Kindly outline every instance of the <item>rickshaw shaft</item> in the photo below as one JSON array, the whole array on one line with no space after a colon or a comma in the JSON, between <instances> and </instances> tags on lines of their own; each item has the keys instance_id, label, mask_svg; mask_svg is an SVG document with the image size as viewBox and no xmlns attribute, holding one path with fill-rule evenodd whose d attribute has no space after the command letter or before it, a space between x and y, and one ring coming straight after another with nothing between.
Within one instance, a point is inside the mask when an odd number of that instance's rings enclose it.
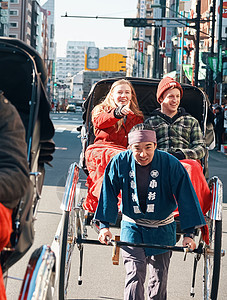
<instances>
[{"instance_id":1,"label":"rickshaw shaft","mask_svg":"<svg viewBox=\"0 0 227 300\"><path fill-rule=\"evenodd\" d=\"M120 241L116 241L110 240L110 242L108 245L104 244L101 244L98 240L88 239L77 238L76 241L76 243L81 244L85 244L102 245L111 246L115 245L118 247L126 246L135 247L148 248L161 249L179 252L185 252L186 248L190 253L197 253L201 254L203 253L203 249L199 249L199 248L192 250L191 250L186 247L175 246L161 245L154 244L136 243L131 243Z\"/></svg>"}]
</instances>

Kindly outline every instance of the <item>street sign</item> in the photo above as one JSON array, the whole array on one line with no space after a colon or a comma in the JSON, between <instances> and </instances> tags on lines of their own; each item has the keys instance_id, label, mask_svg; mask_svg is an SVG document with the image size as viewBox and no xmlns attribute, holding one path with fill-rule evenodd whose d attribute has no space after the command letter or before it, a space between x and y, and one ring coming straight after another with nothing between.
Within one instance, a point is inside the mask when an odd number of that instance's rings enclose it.
<instances>
[{"instance_id":1,"label":"street sign","mask_svg":"<svg viewBox=\"0 0 227 300\"><path fill-rule=\"evenodd\" d=\"M162 17L160 18L125 18L124 21L124 26L127 27L148 27L159 26L160 23L162 27L184 27L188 26L187 21L185 18L166 18ZM148 21L153 21L152 23L148 23Z\"/></svg>"},{"instance_id":2,"label":"street sign","mask_svg":"<svg viewBox=\"0 0 227 300\"><path fill-rule=\"evenodd\" d=\"M162 26L165 27L186 27L186 25L187 25L185 20L184 19L180 20L179 18L179 21L175 20L162 20Z\"/></svg>"},{"instance_id":3,"label":"street sign","mask_svg":"<svg viewBox=\"0 0 227 300\"><path fill-rule=\"evenodd\" d=\"M147 19L143 18L125 18L124 21L124 26L127 27L147 27Z\"/></svg>"}]
</instances>

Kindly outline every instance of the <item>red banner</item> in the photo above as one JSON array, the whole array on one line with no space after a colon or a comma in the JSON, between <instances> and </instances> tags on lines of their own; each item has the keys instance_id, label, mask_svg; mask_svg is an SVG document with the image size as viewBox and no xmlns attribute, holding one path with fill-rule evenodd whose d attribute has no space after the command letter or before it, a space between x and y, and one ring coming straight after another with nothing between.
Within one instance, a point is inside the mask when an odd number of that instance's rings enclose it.
<instances>
[{"instance_id":1,"label":"red banner","mask_svg":"<svg viewBox=\"0 0 227 300\"><path fill-rule=\"evenodd\" d=\"M223 11L222 16L223 18L227 18L227 2L223 2ZM220 15L220 5L218 8L218 12Z\"/></svg>"},{"instance_id":2,"label":"red banner","mask_svg":"<svg viewBox=\"0 0 227 300\"><path fill-rule=\"evenodd\" d=\"M143 42L144 41L138 41L138 51L142 53L143 53L143 46L144 48L143 44L144 45Z\"/></svg>"}]
</instances>

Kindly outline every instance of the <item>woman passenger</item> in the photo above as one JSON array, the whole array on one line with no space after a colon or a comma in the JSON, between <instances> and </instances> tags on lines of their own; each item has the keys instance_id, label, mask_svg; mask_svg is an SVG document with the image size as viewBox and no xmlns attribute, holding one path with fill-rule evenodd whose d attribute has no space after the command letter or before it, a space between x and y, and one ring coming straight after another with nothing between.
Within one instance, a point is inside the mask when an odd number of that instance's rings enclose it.
<instances>
[{"instance_id":1,"label":"woman passenger","mask_svg":"<svg viewBox=\"0 0 227 300\"><path fill-rule=\"evenodd\" d=\"M95 139L94 144L88 146L85 153L86 165L89 173L86 184L88 188L87 197L83 204L84 209L94 213L97 206L102 184L105 169L111 158L118 153L127 149L128 143L128 134L132 127L138 123L142 123L144 119L143 114L139 107L135 91L131 83L124 78L113 83L104 101L97 105L92 112L92 121L94 128Z\"/></svg>"}]
</instances>

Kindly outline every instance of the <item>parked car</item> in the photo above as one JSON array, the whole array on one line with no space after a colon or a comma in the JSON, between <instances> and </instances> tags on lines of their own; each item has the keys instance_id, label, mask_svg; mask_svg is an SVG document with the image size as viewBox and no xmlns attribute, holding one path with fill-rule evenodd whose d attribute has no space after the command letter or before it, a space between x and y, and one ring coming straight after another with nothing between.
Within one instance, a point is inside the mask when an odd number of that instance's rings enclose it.
<instances>
[{"instance_id":1,"label":"parked car","mask_svg":"<svg viewBox=\"0 0 227 300\"><path fill-rule=\"evenodd\" d=\"M67 113L70 112L76 112L76 105L74 104L68 104L66 108Z\"/></svg>"}]
</instances>

